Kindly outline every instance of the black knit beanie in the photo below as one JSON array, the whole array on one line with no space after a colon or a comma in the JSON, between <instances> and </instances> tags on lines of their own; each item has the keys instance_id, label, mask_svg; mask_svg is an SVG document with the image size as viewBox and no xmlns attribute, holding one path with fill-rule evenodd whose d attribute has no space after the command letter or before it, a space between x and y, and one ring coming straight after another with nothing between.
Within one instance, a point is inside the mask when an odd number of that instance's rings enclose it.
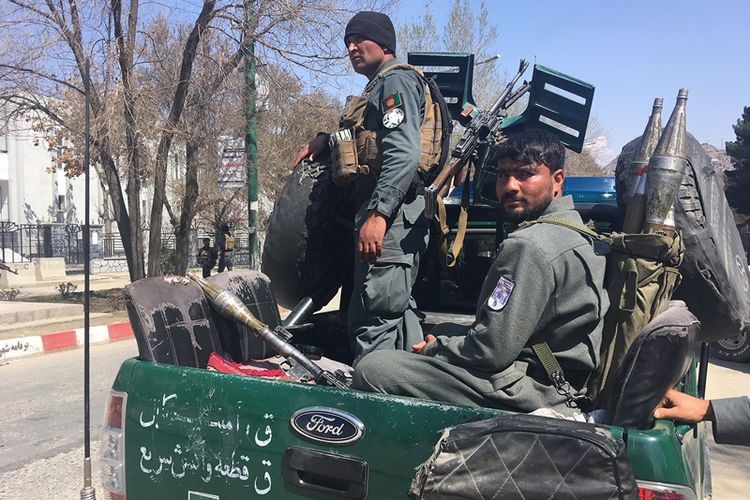
<instances>
[{"instance_id":1,"label":"black knit beanie","mask_svg":"<svg viewBox=\"0 0 750 500\"><path fill-rule=\"evenodd\" d=\"M375 42L383 48L388 49L395 55L396 51L396 36L394 27L390 18L386 15L382 13L370 11L361 11L354 15L347 25L345 30L344 41L351 34L357 34Z\"/></svg>"}]
</instances>

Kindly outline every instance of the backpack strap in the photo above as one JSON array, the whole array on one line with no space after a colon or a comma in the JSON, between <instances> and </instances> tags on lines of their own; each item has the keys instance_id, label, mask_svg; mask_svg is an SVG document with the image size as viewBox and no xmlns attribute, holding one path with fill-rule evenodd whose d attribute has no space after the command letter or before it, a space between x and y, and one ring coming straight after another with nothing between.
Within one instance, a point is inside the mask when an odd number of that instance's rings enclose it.
<instances>
[{"instance_id":1,"label":"backpack strap","mask_svg":"<svg viewBox=\"0 0 750 500\"><path fill-rule=\"evenodd\" d=\"M573 396L569 382L566 379L562 368L548 344L544 341L532 345L532 349L540 361L550 380L558 393L566 397L566 405L572 408L577 408L583 411L589 411L592 407L592 402L587 396ZM520 224L517 230L521 230L540 223L549 223L570 229L592 240L611 246L612 238L599 233L588 226L563 219L554 217L545 217L530 221L526 221Z\"/></svg>"},{"instance_id":2,"label":"backpack strap","mask_svg":"<svg viewBox=\"0 0 750 500\"><path fill-rule=\"evenodd\" d=\"M537 224L544 223L548 223L568 228L594 240L611 247L613 242L612 238L596 231L589 226L572 222L562 218L552 217L545 217L530 221L526 221L519 224L518 229L524 229Z\"/></svg>"}]
</instances>

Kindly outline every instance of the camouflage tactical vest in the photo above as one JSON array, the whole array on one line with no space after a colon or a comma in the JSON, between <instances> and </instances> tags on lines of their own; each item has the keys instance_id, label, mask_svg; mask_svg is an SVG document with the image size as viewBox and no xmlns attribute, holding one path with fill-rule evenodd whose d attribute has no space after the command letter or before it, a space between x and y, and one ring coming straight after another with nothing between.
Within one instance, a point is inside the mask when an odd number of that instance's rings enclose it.
<instances>
[{"instance_id":1,"label":"camouflage tactical vest","mask_svg":"<svg viewBox=\"0 0 750 500\"><path fill-rule=\"evenodd\" d=\"M370 94L374 85L367 86L362 96L348 96L340 122L339 131L333 134L336 138L330 142L333 162L333 177L335 184L345 188L361 176L367 175L371 172L378 174L382 167L382 139L388 129L368 130L364 127L365 112ZM411 65L400 63L384 68L372 81L383 77L385 73L397 69L409 69L417 73L423 83L425 98L424 115L421 127L421 149L419 167L420 172L430 172L440 159L443 134L440 107L430 92L430 88L421 70Z\"/></svg>"}]
</instances>

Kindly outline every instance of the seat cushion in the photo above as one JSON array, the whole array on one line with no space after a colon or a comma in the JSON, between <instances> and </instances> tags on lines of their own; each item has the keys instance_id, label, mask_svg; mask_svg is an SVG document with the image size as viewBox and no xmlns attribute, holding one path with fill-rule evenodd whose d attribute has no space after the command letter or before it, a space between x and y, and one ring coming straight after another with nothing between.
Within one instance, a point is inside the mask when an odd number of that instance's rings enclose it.
<instances>
[{"instance_id":1,"label":"seat cushion","mask_svg":"<svg viewBox=\"0 0 750 500\"><path fill-rule=\"evenodd\" d=\"M138 346L140 359L161 363L202 368L206 368L211 352L223 353L219 336L212 317L212 313L203 292L199 286L184 277L156 277L141 279L125 287L124 292L129 317Z\"/></svg>"},{"instance_id":2,"label":"seat cushion","mask_svg":"<svg viewBox=\"0 0 750 500\"><path fill-rule=\"evenodd\" d=\"M647 428L651 426L653 421L653 410L668 390L674 386L684 375L689 367L695 348L695 343L700 331L700 323L682 301L671 301L668 309L650 322L638 336L630 348L615 378L612 394L607 404L607 423L624 427Z\"/></svg>"}]
</instances>

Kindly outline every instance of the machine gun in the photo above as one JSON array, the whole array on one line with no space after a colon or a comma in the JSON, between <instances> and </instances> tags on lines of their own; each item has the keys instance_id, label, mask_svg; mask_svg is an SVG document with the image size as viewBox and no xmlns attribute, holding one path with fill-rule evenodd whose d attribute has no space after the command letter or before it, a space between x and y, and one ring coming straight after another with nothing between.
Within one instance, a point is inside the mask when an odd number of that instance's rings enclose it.
<instances>
[{"instance_id":1,"label":"machine gun","mask_svg":"<svg viewBox=\"0 0 750 500\"><path fill-rule=\"evenodd\" d=\"M229 290L222 289L191 273L186 275L201 287L209 301L219 313L244 325L282 356L295 366L299 366L311 375L314 381L319 384L348 389L348 385L335 374L322 369L305 355L289 343L292 335L280 325L273 330L256 318L238 297Z\"/></svg>"},{"instance_id":2,"label":"machine gun","mask_svg":"<svg viewBox=\"0 0 750 500\"><path fill-rule=\"evenodd\" d=\"M466 103L457 119L466 129L461 139L451 152L451 160L430 185L425 190L425 199L426 203L425 212L427 218L432 219L438 211L438 197L446 194L448 183L455 175L459 174L472 158L479 144L491 138L495 138L499 133L508 108L531 89L531 83L524 81L523 85L514 91L514 87L529 65L528 61L521 59L519 68L512 80L508 83L489 110L479 110Z\"/></svg>"}]
</instances>

